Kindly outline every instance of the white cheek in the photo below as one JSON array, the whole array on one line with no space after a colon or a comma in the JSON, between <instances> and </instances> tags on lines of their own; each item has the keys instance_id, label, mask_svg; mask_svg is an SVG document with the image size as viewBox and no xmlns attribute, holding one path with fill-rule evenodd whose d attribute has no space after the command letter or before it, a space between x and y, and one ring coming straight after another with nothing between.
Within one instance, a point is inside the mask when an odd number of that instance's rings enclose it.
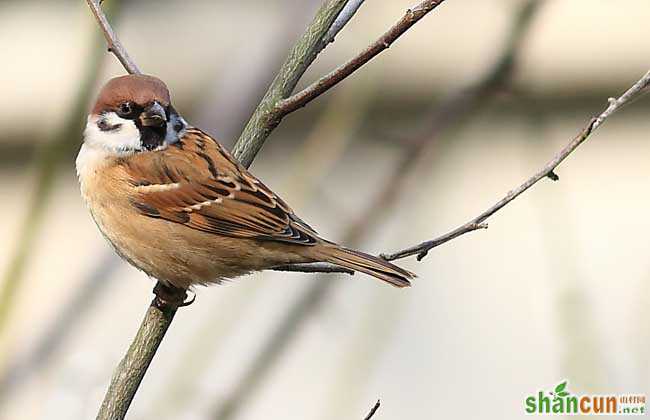
<instances>
[{"instance_id":1,"label":"white cheek","mask_svg":"<svg viewBox=\"0 0 650 420\"><path fill-rule=\"evenodd\" d=\"M120 118L115 112L110 112L102 116L89 116L84 134L84 142L89 145L95 147L99 147L116 153L133 152L141 149L140 133L133 120ZM120 126L116 130L102 131L97 125L98 118L102 118L111 126Z\"/></svg>"}]
</instances>

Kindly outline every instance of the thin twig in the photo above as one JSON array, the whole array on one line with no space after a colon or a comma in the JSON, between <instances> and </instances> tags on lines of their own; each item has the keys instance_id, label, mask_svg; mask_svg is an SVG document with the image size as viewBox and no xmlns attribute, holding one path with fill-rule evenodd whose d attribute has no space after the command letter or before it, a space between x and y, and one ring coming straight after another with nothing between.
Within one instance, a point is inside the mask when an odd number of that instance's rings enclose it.
<instances>
[{"instance_id":1,"label":"thin twig","mask_svg":"<svg viewBox=\"0 0 650 420\"><path fill-rule=\"evenodd\" d=\"M388 48L402 35L426 15L442 3L445 0L427 0L422 2L415 7L407 11L405 15L383 35L358 55L339 67L310 85L301 91L284 100L280 101L277 105L276 112L283 116L288 114L302 107L334 86L349 76L369 61Z\"/></svg>"},{"instance_id":2,"label":"thin twig","mask_svg":"<svg viewBox=\"0 0 650 420\"><path fill-rule=\"evenodd\" d=\"M108 44L108 51L115 55L129 74L139 74L142 72L131 58L126 50L118 38L115 32L112 28L100 5L100 0L86 0L87 3L92 13L100 27Z\"/></svg>"},{"instance_id":3,"label":"thin twig","mask_svg":"<svg viewBox=\"0 0 650 420\"><path fill-rule=\"evenodd\" d=\"M302 75L326 44L328 32L340 14L340 27L337 32L346 24L361 4L350 4L341 16L342 9L350 2L329 0L321 8L309 31L306 32L294 48L274 81L244 129L233 150L233 154L244 166L249 166L253 158L263 145L266 139L286 115L296 110L325 92L357 70L387 48L404 33L431 11L445 0L426 0L406 12L404 16L379 39L356 57L295 95L290 96Z\"/></svg>"},{"instance_id":4,"label":"thin twig","mask_svg":"<svg viewBox=\"0 0 650 420\"><path fill-rule=\"evenodd\" d=\"M559 179L554 170L573 152L609 117L626 104L644 94L650 84L650 71L649 71L622 95L618 99L610 98L608 107L597 117L593 117L581 131L559 152L539 170L520 185L506 194L502 199L470 221L437 238L397 252L383 255L384 258L391 260L404 258L409 256L416 255L418 260L424 258L431 249L447 242L457 237L482 227L488 227L484 223L487 219L541 180L547 177L555 181Z\"/></svg>"},{"instance_id":5,"label":"thin twig","mask_svg":"<svg viewBox=\"0 0 650 420\"><path fill-rule=\"evenodd\" d=\"M650 70L644 76L622 95L618 98L608 98L609 105L606 110L599 115L593 125L592 131L599 127L607 118L627 104L638 98L645 93L650 85Z\"/></svg>"},{"instance_id":6,"label":"thin twig","mask_svg":"<svg viewBox=\"0 0 650 420\"><path fill-rule=\"evenodd\" d=\"M379 399L377 401L370 411L364 419L365 420L370 420L375 414L380 407L381 404Z\"/></svg>"}]
</instances>

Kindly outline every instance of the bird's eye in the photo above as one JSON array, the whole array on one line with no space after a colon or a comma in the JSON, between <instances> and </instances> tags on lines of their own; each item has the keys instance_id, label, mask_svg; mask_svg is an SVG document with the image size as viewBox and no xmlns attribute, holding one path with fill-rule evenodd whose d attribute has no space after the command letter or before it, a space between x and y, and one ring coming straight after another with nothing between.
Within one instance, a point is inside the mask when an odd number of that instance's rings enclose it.
<instances>
[{"instance_id":1,"label":"bird's eye","mask_svg":"<svg viewBox=\"0 0 650 420\"><path fill-rule=\"evenodd\" d=\"M123 117L129 116L133 111L133 107L131 103L129 102L125 102L121 104L120 104L118 108L118 114Z\"/></svg>"}]
</instances>

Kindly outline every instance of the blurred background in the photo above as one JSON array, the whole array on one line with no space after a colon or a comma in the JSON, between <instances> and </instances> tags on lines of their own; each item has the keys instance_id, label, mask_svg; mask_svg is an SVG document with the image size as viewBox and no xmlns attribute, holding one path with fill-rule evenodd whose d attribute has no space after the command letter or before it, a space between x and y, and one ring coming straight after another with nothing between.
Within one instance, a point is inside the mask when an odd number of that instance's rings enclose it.
<instances>
[{"instance_id":1,"label":"blurred background","mask_svg":"<svg viewBox=\"0 0 650 420\"><path fill-rule=\"evenodd\" d=\"M441 418L522 418L525 396L568 379L571 393L650 393L649 281L650 185L649 165L650 102L646 97L615 115L557 170L560 182L545 180L490 219L490 228L466 235L431 251L423 261L403 260L399 264L420 274L412 289L397 290L364 276L313 275L269 272L248 276L224 286L198 289L196 302L178 313L132 405L129 419L362 419L378 398L383 402L376 419ZM447 1L408 32L391 48L327 94L285 119L263 148L251 169L326 237L375 253L394 251L437 236L476 216L537 170L607 105L607 98L621 94L650 67L648 0ZM108 53L84 1L4 1L0 3L0 221L0 419L94 419L112 372L134 336L151 297L152 280L116 258L92 222L79 193L73 165L90 102L104 81L125 71ZM122 41L142 69L167 81L177 109L191 122L232 145L292 45L321 4L318 0L226 1L108 1L103 2ZM302 86L359 52L401 17L414 0L368 0L302 79Z\"/></svg>"}]
</instances>

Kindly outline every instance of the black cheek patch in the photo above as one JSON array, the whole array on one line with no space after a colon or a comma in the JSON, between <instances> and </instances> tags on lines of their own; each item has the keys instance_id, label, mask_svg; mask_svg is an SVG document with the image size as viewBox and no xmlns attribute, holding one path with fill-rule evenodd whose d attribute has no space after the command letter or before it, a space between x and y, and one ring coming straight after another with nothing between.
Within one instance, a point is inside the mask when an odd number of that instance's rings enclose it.
<instances>
[{"instance_id":1,"label":"black cheek patch","mask_svg":"<svg viewBox=\"0 0 650 420\"><path fill-rule=\"evenodd\" d=\"M102 118L97 122L98 129L99 128L102 132L106 132L115 131L121 128L122 124L118 124L112 125L107 122L106 119Z\"/></svg>"}]
</instances>

